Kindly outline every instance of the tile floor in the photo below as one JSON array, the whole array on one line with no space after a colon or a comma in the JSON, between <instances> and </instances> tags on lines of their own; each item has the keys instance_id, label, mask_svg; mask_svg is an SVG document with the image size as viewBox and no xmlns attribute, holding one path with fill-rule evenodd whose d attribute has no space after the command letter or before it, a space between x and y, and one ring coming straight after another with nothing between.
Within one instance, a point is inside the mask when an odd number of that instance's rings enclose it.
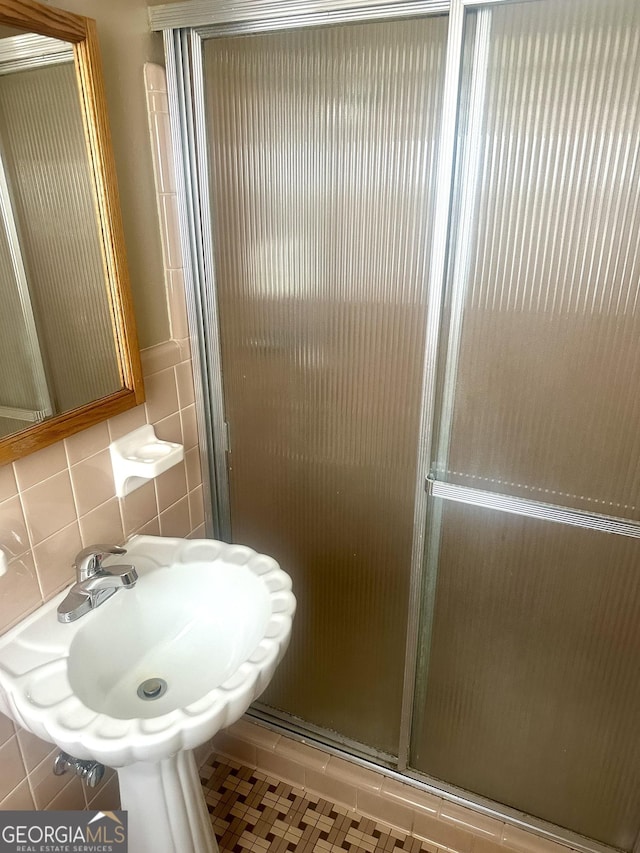
<instances>
[{"instance_id":1,"label":"tile floor","mask_svg":"<svg viewBox=\"0 0 640 853\"><path fill-rule=\"evenodd\" d=\"M285 853L292 850L298 853L413 853L435 853L435 847L394 829L264 774L231 761L223 762L212 758L199 770L213 826L222 853Z\"/></svg>"}]
</instances>

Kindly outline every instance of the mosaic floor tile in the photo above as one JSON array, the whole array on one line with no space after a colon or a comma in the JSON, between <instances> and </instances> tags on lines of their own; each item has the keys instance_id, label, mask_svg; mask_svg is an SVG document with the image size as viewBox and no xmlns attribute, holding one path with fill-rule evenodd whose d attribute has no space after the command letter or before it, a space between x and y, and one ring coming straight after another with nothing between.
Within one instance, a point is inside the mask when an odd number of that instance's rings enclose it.
<instances>
[{"instance_id":1,"label":"mosaic floor tile","mask_svg":"<svg viewBox=\"0 0 640 853\"><path fill-rule=\"evenodd\" d=\"M230 761L226 763L213 759L199 770L206 801L221 853L349 853L431 853L433 848L410 836L346 809L310 793Z\"/></svg>"}]
</instances>

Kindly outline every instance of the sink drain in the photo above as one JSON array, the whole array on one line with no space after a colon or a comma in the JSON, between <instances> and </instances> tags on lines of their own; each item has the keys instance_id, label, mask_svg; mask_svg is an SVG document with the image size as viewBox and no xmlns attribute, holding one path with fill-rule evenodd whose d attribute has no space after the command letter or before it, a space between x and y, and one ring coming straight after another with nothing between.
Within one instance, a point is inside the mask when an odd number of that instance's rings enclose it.
<instances>
[{"instance_id":1,"label":"sink drain","mask_svg":"<svg viewBox=\"0 0 640 853\"><path fill-rule=\"evenodd\" d=\"M158 678L149 678L142 682L137 689L137 695L144 700L154 700L160 698L167 690L168 685L164 679Z\"/></svg>"}]
</instances>

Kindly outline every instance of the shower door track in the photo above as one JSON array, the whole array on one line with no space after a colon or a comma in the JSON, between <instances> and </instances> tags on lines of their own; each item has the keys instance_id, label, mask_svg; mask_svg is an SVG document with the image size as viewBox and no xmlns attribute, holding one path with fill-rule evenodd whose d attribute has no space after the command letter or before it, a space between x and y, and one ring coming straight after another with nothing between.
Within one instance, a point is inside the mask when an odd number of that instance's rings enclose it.
<instances>
[{"instance_id":1,"label":"shower door track","mask_svg":"<svg viewBox=\"0 0 640 853\"><path fill-rule=\"evenodd\" d=\"M368 748L340 736L333 732L310 725L286 713L255 703L247 713L254 722L282 735L358 765L386 777L446 800L483 815L496 819L560 844L566 845L580 853L620 853L616 849L506 806L494 802L409 768L403 771L394 768L391 756L376 754ZM633 853L638 853L637 846Z\"/></svg>"},{"instance_id":2,"label":"shower door track","mask_svg":"<svg viewBox=\"0 0 640 853\"><path fill-rule=\"evenodd\" d=\"M220 0L213 9L210 0L193 0L188 4L177 2L148 9L152 30L163 31L189 323L194 368L199 435L208 437L201 449L207 534L226 538L231 527L226 462L228 435L223 406L220 341L211 230L204 226L210 209L205 141L202 39L298 28L448 14L449 21L433 234L433 246L429 266L428 322L425 339L421 413L415 488L414 523L402 712L397 767L392 769L394 759L281 712L257 704L249 713L261 724L436 795L583 853L612 853L612 847L430 777L408 766L423 595L432 596L435 579L433 564L438 548L428 548L426 519L438 528L438 512L431 512L431 497L466 502L532 517L543 517L557 521L629 536L640 536L640 526L624 519L552 506L447 483L430 470L433 451L439 456L435 471L440 471L442 449L447 447L448 417L435 419L439 410L438 387L444 377L446 386L452 379L439 360L444 319L444 295L449 257L456 141L465 15L467 9L536 0L414 0L403 2L376 0ZM432 576L425 580L425 563ZM640 853L640 838L633 851ZM455 317L450 319L455 333Z\"/></svg>"}]
</instances>

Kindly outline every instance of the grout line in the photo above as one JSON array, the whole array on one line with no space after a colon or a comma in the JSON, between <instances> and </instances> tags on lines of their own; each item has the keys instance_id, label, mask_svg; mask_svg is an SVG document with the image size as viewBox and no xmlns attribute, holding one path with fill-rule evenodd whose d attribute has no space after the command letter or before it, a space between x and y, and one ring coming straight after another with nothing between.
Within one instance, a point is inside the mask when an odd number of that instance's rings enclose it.
<instances>
[{"instance_id":1,"label":"grout line","mask_svg":"<svg viewBox=\"0 0 640 853\"><path fill-rule=\"evenodd\" d=\"M20 553L23 554L28 552L26 551L33 551L34 546L29 525L27 521L27 514L23 499L23 496L27 489L23 490L19 489L17 496L19 500L23 517L27 540L29 544L29 548ZM47 482L44 480L40 482Z\"/></svg>"},{"instance_id":2,"label":"grout line","mask_svg":"<svg viewBox=\"0 0 640 853\"><path fill-rule=\"evenodd\" d=\"M65 455L65 456L67 463L67 468L70 469L71 467L71 462L69 454L69 452L67 444L67 440L66 438L62 440L63 448Z\"/></svg>"},{"instance_id":3,"label":"grout line","mask_svg":"<svg viewBox=\"0 0 640 853\"><path fill-rule=\"evenodd\" d=\"M78 505L78 501L73 477L71 475L71 469L72 467L69 463L67 453L67 472L69 480L72 496L76 519L77 522L80 517L80 514ZM65 446L65 454L66 452L66 444Z\"/></svg>"},{"instance_id":4,"label":"grout line","mask_svg":"<svg viewBox=\"0 0 640 853\"><path fill-rule=\"evenodd\" d=\"M37 569L34 553L34 543L31 534L30 526L27 521L28 514L27 514L23 499L23 495L27 490L23 490L18 487L18 498L20 503L27 539L29 546L26 550L19 555L16 555L15 559L24 555L29 554L32 562L39 593L40 597L40 604L44 603L45 597L39 573ZM12 624L16 624L15 620ZM65 455L66 457L66 448Z\"/></svg>"},{"instance_id":5,"label":"grout line","mask_svg":"<svg viewBox=\"0 0 640 853\"><path fill-rule=\"evenodd\" d=\"M118 502L118 506L123 534L123 544L127 537L127 529L125 525L124 506L125 498L115 497Z\"/></svg>"},{"instance_id":6,"label":"grout line","mask_svg":"<svg viewBox=\"0 0 640 853\"><path fill-rule=\"evenodd\" d=\"M14 733L13 737L15 737L18 749L22 762L24 774L24 778L17 784L9 794L5 795L5 797L14 792L19 785L26 779L28 780L30 773L27 769L27 764L25 756L25 753L20 740L17 734L17 730L14 724ZM30 791L31 790L31 786L29 782ZM33 797L33 791L32 794Z\"/></svg>"}]
</instances>

